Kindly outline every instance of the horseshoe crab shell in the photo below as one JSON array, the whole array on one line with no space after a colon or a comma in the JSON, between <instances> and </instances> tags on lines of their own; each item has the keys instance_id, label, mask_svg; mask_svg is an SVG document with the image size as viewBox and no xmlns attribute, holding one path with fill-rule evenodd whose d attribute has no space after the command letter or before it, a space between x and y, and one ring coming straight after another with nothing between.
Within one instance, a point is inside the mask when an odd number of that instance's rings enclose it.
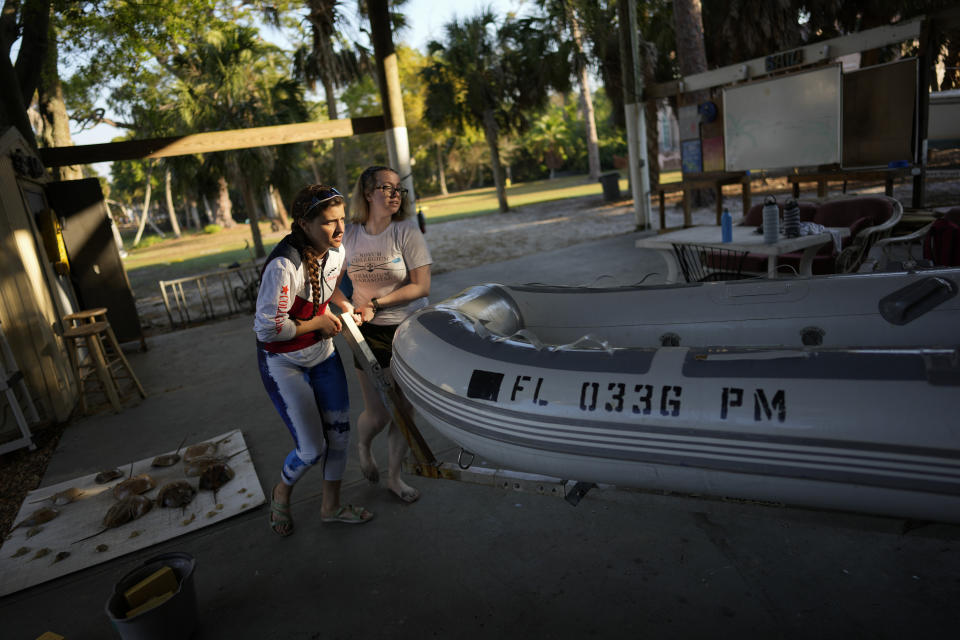
<instances>
[{"instance_id":1,"label":"horseshoe crab shell","mask_svg":"<svg viewBox=\"0 0 960 640\"><path fill-rule=\"evenodd\" d=\"M153 501L141 495L132 495L123 499L119 502L115 504L109 509L102 522L103 526L107 528L114 528L122 525L139 518L151 510L153 505Z\"/></svg>"},{"instance_id":2,"label":"horseshoe crab shell","mask_svg":"<svg viewBox=\"0 0 960 640\"><path fill-rule=\"evenodd\" d=\"M197 492L195 488L187 482L183 481L175 481L164 485L159 491L156 501L158 506L167 508L184 507L192 501Z\"/></svg>"},{"instance_id":3,"label":"horseshoe crab shell","mask_svg":"<svg viewBox=\"0 0 960 640\"><path fill-rule=\"evenodd\" d=\"M146 474L140 474L118 483L113 489L113 496L119 500L122 500L130 496L142 494L154 488L157 485L153 478Z\"/></svg>"}]
</instances>

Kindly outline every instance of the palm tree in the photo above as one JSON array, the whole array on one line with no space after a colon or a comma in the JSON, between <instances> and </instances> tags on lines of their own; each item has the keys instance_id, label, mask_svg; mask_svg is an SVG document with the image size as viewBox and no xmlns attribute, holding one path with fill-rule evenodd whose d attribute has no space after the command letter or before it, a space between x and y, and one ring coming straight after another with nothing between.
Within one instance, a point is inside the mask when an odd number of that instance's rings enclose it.
<instances>
[{"instance_id":1,"label":"palm tree","mask_svg":"<svg viewBox=\"0 0 960 640\"><path fill-rule=\"evenodd\" d=\"M369 53L366 48L356 44L344 36L344 16L337 9L342 3L338 0L306 0L308 14L306 19L310 26L310 46L301 46L294 54L296 73L313 91L318 80L323 87L328 119L334 120L339 118L336 89L355 81L368 67ZM342 143L339 139L333 139L333 151L335 160L336 186L344 193L348 193L348 181Z\"/></svg>"},{"instance_id":2,"label":"palm tree","mask_svg":"<svg viewBox=\"0 0 960 640\"><path fill-rule=\"evenodd\" d=\"M580 91L580 106L583 120L585 124L589 173L590 181L598 180L601 168L600 163L598 138L593 101L590 89L588 68L589 62L585 49L585 45L580 6L584 2L575 0L549 0L543 4L547 12L546 24L555 28L555 37L559 40L569 37L571 44L571 61Z\"/></svg>"},{"instance_id":3,"label":"palm tree","mask_svg":"<svg viewBox=\"0 0 960 640\"><path fill-rule=\"evenodd\" d=\"M504 170L501 163L498 139L502 133L526 129L529 113L546 105L550 88L565 90L569 85L569 73L559 73L560 63L565 57L558 50L555 42L531 20L518 20L509 16L499 25L489 9L465 21L453 20L445 26L445 42L431 41L427 47L433 61L421 72L427 84L425 118L436 128L450 126L460 134L468 124L483 130L487 142L500 212L509 211L505 190ZM530 69L537 69L539 73L531 74Z\"/></svg>"},{"instance_id":4,"label":"palm tree","mask_svg":"<svg viewBox=\"0 0 960 640\"><path fill-rule=\"evenodd\" d=\"M289 63L280 50L260 39L253 28L224 23L204 33L195 47L172 60L177 79L175 84L177 112L187 130L227 130L301 122L309 116L300 85L285 74ZM256 255L262 258L265 254L258 224L258 199L254 196L268 180L276 159L276 150L270 146L210 155L210 162L240 188L253 237Z\"/></svg>"},{"instance_id":5,"label":"palm tree","mask_svg":"<svg viewBox=\"0 0 960 640\"><path fill-rule=\"evenodd\" d=\"M530 129L524 137L530 144L531 150L537 152L549 170L549 179L555 179L556 170L561 167L567 155L564 145L568 134L568 128L561 108L551 108L536 119Z\"/></svg>"}]
</instances>

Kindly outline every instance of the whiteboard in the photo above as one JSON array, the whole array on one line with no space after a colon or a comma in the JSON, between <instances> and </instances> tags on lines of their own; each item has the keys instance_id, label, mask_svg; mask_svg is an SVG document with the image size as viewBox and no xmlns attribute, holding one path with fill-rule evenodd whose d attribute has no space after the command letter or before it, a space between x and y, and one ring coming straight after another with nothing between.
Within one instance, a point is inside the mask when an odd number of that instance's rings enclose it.
<instances>
[{"instance_id":1,"label":"whiteboard","mask_svg":"<svg viewBox=\"0 0 960 640\"><path fill-rule=\"evenodd\" d=\"M960 89L940 92L930 92L929 105L928 137L931 147L944 147L957 146L955 142L960 141Z\"/></svg>"},{"instance_id":2,"label":"whiteboard","mask_svg":"<svg viewBox=\"0 0 960 640\"><path fill-rule=\"evenodd\" d=\"M832 65L811 71L724 89L724 129L726 170L731 171L775 169L838 163L840 159L841 121L841 65Z\"/></svg>"}]
</instances>

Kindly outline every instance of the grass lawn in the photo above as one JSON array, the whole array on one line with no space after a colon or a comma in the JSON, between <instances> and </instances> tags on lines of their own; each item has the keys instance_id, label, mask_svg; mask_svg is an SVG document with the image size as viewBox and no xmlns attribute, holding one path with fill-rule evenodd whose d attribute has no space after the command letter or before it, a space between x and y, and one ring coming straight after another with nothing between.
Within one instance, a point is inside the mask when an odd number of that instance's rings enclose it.
<instances>
[{"instance_id":1,"label":"grass lawn","mask_svg":"<svg viewBox=\"0 0 960 640\"><path fill-rule=\"evenodd\" d=\"M225 229L213 234L187 231L178 240L171 237L138 249L129 249L134 231L124 232L124 238L129 254L124 263L135 294L139 296L159 295L157 282L217 271L237 262L249 261L252 255L245 247L245 242L252 243L249 225L240 224L231 229ZM417 203L430 224L499 212L496 193L493 186L421 199ZM508 203L511 207L592 195L602 195L602 188L599 182L592 182L584 175L515 184L507 188ZM268 223L260 226L264 245L267 252L286 234L282 231L270 233ZM680 172L663 173L660 180L665 182L674 177L679 181ZM626 191L628 184L626 176L621 174L620 189Z\"/></svg>"},{"instance_id":2,"label":"grass lawn","mask_svg":"<svg viewBox=\"0 0 960 640\"><path fill-rule=\"evenodd\" d=\"M438 222L499 212L495 187L485 187L453 193L447 196L433 196L419 199L418 205L429 222ZM592 182L584 175L574 176L516 184L512 185L505 190L509 207L518 207L524 205L591 195L599 195L603 192L599 182ZM626 189L627 181L625 177L620 178L621 189Z\"/></svg>"},{"instance_id":3,"label":"grass lawn","mask_svg":"<svg viewBox=\"0 0 960 640\"><path fill-rule=\"evenodd\" d=\"M185 230L179 240L168 235L166 239L136 250L129 247L133 234L123 233L128 255L123 261L134 293L138 296L159 295L158 280L169 280L222 270L236 262L246 262L251 260L253 244L249 224L239 224L231 229L225 229L213 234ZM267 254L286 232L270 232L269 223L262 223L259 228ZM245 243L249 243L250 251L245 248Z\"/></svg>"}]
</instances>

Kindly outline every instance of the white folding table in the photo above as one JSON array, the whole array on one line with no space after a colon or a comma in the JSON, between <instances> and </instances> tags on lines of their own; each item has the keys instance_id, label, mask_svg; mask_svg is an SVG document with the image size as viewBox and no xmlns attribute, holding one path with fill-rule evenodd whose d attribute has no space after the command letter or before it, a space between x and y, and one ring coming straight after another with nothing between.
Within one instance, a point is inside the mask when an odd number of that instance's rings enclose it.
<instances>
[{"instance_id":1,"label":"white folding table","mask_svg":"<svg viewBox=\"0 0 960 640\"><path fill-rule=\"evenodd\" d=\"M680 261L684 255L702 255L703 249L715 252L726 252L725 257L742 258L750 253L767 256L767 278L778 278L777 257L787 253L803 250L799 268L799 276L811 276L813 258L824 244L833 242L834 236L829 232L790 238L781 235L777 242L769 244L764 241L763 234L757 232L757 227L747 226L734 226L731 243L721 243L721 228L717 226L697 226L636 240L635 246L639 248L655 249L661 251L666 259L668 269L667 282L678 282L682 267ZM851 235L848 227L832 229L844 237ZM714 269L714 265L701 265L708 272Z\"/></svg>"}]
</instances>

